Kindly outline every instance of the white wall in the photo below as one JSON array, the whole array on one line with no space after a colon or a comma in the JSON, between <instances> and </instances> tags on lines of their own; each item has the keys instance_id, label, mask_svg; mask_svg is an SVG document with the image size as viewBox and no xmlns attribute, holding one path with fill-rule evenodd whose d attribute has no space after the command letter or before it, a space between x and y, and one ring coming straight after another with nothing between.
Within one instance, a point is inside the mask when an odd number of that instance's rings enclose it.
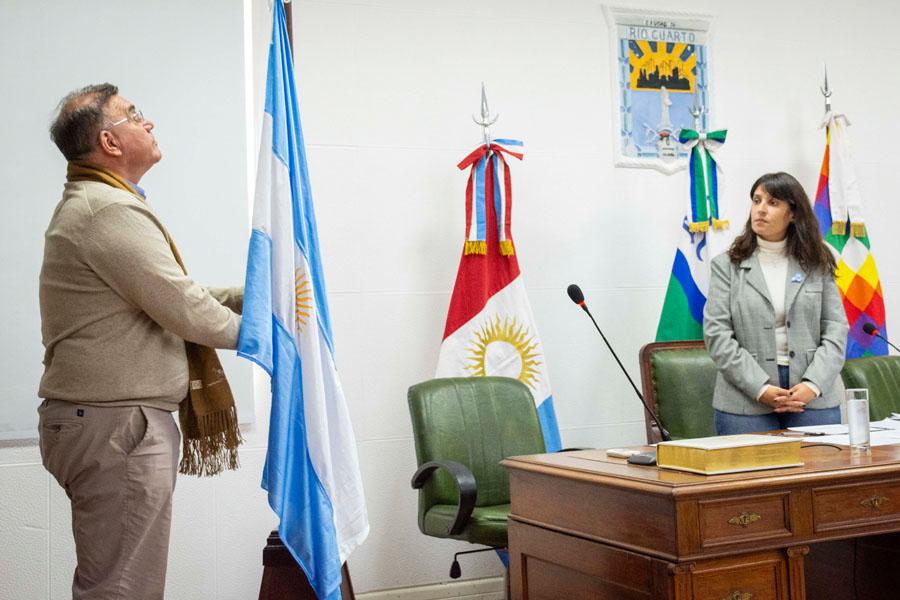
<instances>
[{"instance_id":1,"label":"white wall","mask_svg":"<svg viewBox=\"0 0 900 600\"><path fill-rule=\"evenodd\" d=\"M446 580L451 551L464 545L426 538L415 529L415 494L407 487L415 462L405 398L407 386L432 376L462 245L465 175L454 167L479 141L480 133L469 117L479 109L480 81L486 83L491 109L502 114L492 133L526 141L526 160L512 166L515 191L513 233L546 353L564 445L619 446L643 441L642 411L589 322L564 294L568 283L579 282L597 319L633 376L638 375L637 352L655 333L682 216L685 177L612 167L612 90L608 30L599 2L585 0L458 2L293 0L297 81L335 331L335 346L359 446L373 534L349 561L357 592ZM891 30L900 10L893 2L718 2L697 0L676 3L679 9L716 14L711 33L712 125L730 129L723 156L726 207L735 226L744 221L749 186L759 174L779 169L794 173L813 195L823 152L821 79L822 61L827 59L835 109L849 114L868 227L887 303L889 330L900 310L900 238L892 231L900 215L893 194L900 186L900 153L890 131L900 87L889 73L900 57L900 41ZM261 573L260 550L273 521L258 484L265 443L265 406L260 406L260 425L249 428L240 471L210 480L180 478L177 491L168 587L171 599L254 597ZM0 445L0 598L64 598L73 562L65 496L43 471L33 444ZM160 98L179 93L168 85L170 70L141 64L138 77L104 71L96 58L98 77L128 81L127 94ZM51 200L4 196L4 208L14 207L39 235ZM222 152L199 135L192 141L172 140L166 162L188 166L194 153ZM60 171L40 121L32 144L41 151L26 160L47 165L46 174ZM497 561L485 557L466 561L465 577L499 575ZM191 105L165 116L187 128L205 108ZM48 111L57 98L35 97L16 109ZM163 217L173 230L184 218L174 209ZM47 35L41 53L63 53ZM265 14L265 0L254 0L253 15ZM15 67L4 45L3 71ZM61 29L49 10L45 27ZM60 95L82 81L61 83ZM180 75L186 85L203 74ZM35 274L40 260L27 257Z\"/></svg>"},{"instance_id":2,"label":"white wall","mask_svg":"<svg viewBox=\"0 0 900 600\"><path fill-rule=\"evenodd\" d=\"M171 232L192 276L205 285L233 285L242 282L246 262L247 194L245 107L242 36L243 8L241 0L180 2L172 0L147 2L96 0L73 2L22 3L0 0L0 73L4 74L0 106L6 116L0 126L7 149L0 164L5 213L0 225L0 262L3 266L4 284L16 293L3 294L2 334L13 343L0 344L0 440L35 435L38 419L32 403L43 370L37 280L43 252L43 235L64 183L65 161L46 133L56 104L67 92L90 83L113 82L155 125L154 133L165 158L139 182L147 191L149 201ZM241 422L253 421L251 368L232 354L222 356L236 394Z\"/></svg>"}]
</instances>

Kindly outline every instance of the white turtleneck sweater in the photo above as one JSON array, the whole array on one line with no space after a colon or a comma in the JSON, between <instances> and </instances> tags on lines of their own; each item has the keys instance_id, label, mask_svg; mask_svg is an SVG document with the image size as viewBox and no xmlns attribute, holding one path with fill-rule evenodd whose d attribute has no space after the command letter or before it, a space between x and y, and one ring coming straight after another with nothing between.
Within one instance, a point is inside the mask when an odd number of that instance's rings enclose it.
<instances>
[{"instance_id":1,"label":"white turtleneck sweater","mask_svg":"<svg viewBox=\"0 0 900 600\"><path fill-rule=\"evenodd\" d=\"M757 236L757 255L772 302L775 314L775 336L776 342L777 364L783 366L788 366L790 362L786 324L785 305L785 298L787 271L789 262L786 253L786 238L778 242L769 242Z\"/></svg>"}]
</instances>

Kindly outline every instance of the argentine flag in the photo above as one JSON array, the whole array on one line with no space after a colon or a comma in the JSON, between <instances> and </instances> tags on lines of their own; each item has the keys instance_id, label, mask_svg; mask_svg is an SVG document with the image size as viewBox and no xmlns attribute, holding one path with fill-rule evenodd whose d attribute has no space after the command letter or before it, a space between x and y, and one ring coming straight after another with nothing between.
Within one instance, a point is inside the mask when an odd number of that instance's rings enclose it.
<instances>
[{"instance_id":1,"label":"argentine flag","mask_svg":"<svg viewBox=\"0 0 900 600\"><path fill-rule=\"evenodd\" d=\"M279 535L307 576L319 599L340 599L341 565L366 537L369 529L355 440L334 359L332 333L319 248L283 6L280 1L274 3L275 13L269 59L264 117L238 354L259 364L271 376L272 400L268 448L262 483L271 507L280 518Z\"/></svg>"}]
</instances>

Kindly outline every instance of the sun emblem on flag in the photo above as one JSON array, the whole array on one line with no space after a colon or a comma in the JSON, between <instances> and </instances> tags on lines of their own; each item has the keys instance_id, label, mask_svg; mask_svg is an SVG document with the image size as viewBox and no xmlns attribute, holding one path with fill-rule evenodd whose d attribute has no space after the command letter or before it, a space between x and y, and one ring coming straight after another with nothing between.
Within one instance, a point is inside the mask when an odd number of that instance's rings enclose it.
<instances>
[{"instance_id":1,"label":"sun emblem on flag","mask_svg":"<svg viewBox=\"0 0 900 600\"><path fill-rule=\"evenodd\" d=\"M307 323L312 313L312 299L309 281L305 272L299 268L295 270L295 316L297 331L300 332Z\"/></svg>"},{"instance_id":2,"label":"sun emblem on flag","mask_svg":"<svg viewBox=\"0 0 900 600\"><path fill-rule=\"evenodd\" d=\"M473 376L499 375L516 378L535 390L539 373L537 367L543 363L537 359L540 355L537 349L537 342L524 325L518 324L515 317L502 319L498 315L493 320L488 319L481 329L473 332L472 346L467 349L469 353L467 360L471 363L464 367Z\"/></svg>"}]
</instances>

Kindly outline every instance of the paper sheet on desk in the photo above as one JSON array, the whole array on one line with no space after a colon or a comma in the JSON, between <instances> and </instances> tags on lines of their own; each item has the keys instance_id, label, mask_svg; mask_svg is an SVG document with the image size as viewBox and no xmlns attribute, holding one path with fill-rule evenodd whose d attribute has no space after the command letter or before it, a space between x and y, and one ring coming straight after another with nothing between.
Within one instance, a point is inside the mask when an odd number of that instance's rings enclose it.
<instances>
[{"instance_id":1,"label":"paper sheet on desk","mask_svg":"<svg viewBox=\"0 0 900 600\"><path fill-rule=\"evenodd\" d=\"M848 425L844 424L834 424L832 425L820 425L793 427L788 428L793 431L812 433L816 433L820 435L801 438L803 441L844 445L849 445ZM900 444L900 421L892 418L887 418L883 420L870 423L870 446L876 446Z\"/></svg>"}]
</instances>

